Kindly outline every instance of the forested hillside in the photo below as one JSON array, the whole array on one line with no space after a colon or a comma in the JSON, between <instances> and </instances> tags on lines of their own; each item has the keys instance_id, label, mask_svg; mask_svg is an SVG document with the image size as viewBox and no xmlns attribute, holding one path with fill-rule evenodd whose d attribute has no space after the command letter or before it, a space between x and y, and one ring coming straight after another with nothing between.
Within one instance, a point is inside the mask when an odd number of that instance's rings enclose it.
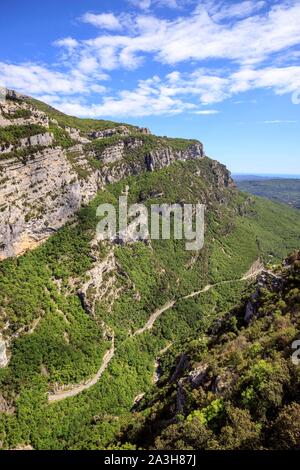
<instances>
[{"instance_id":1,"label":"forested hillside","mask_svg":"<svg viewBox=\"0 0 300 470\"><path fill-rule=\"evenodd\" d=\"M111 444L130 415L135 398L153 388L153 377L156 359L164 348L169 347L169 355L174 358L182 347L182 341L198 340L199 335L206 333L215 319L219 318L239 301L242 290L247 289L251 279L242 279L256 259L274 263L299 244L300 220L298 212L260 199L253 199L223 185L215 173L216 163L208 159L198 161L174 164L168 168L107 186L88 207L81 210L75 222L68 224L39 248L21 257L2 262L0 268L2 327L9 342L8 354L11 358L8 367L1 369L1 439L4 448L12 448L18 445L30 445L34 448L104 448ZM106 242L94 243L96 208L101 201L117 204L117 198L128 186L130 201L158 202L169 201L200 201L207 204L205 247L198 255L185 251L183 241L153 241L148 245L141 242L125 246L113 245ZM71 398L59 400L59 394L91 379L101 366L105 351L111 351L114 338L114 353L107 367L95 385ZM160 315L151 328L134 335L147 324L151 314L170 302L175 302ZM207 292L204 287L214 284ZM58 402L52 399L58 393Z\"/></svg>"},{"instance_id":2,"label":"forested hillside","mask_svg":"<svg viewBox=\"0 0 300 470\"><path fill-rule=\"evenodd\" d=\"M300 214L298 210L239 192L225 166L205 156L202 144L197 141L153 136L145 129L103 121L82 120L64 115L42 103L12 94L1 109L0 134L2 149L0 161L0 256L3 260L0 264L0 445L2 449L26 448L41 449L176 448L181 444L187 448L271 446L266 436L266 422L272 414L274 426L286 399L283 390L291 381L287 357L280 357L296 334L297 324L290 302L297 302L297 259L291 262L291 268L277 275L285 278L292 293L262 290L262 305L267 302L267 310L248 326L243 323L243 296L253 291L256 277L300 246ZM117 210L119 196L128 194L128 204L205 204L205 242L202 251L192 252L185 250L185 240L153 240L125 243L102 241L96 236L97 208L101 203L112 203ZM207 383L191 389L186 376L198 362L208 376ZM235 380L235 387L226 399L219 395L213 382L219 374L224 383ZM237 440L233 420L249 432L249 439ZM226 425L228 436L224 442L219 437ZM294 401L293 389L289 389L289 404ZM221 363L216 359L223 344ZM266 385L271 397L265 398ZM181 357L184 365L176 369ZM263 401L257 405L259 395Z\"/></svg>"},{"instance_id":3,"label":"forested hillside","mask_svg":"<svg viewBox=\"0 0 300 470\"><path fill-rule=\"evenodd\" d=\"M237 449L277 449L285 450L300 449L300 380L299 369L300 253L296 252L272 272L266 272L260 276L259 281L249 289L252 293L244 296L235 308L213 323L212 327L189 342L182 342L176 360L167 352L161 359L161 377L155 390L150 391L137 408L130 423L122 429L121 442L139 447L161 449Z\"/></svg>"}]
</instances>

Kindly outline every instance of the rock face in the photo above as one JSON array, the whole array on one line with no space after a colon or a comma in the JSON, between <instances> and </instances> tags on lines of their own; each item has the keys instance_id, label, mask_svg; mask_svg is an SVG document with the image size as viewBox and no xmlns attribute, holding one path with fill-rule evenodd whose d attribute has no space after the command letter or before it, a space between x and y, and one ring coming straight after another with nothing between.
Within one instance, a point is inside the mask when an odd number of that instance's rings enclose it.
<instances>
[{"instance_id":1,"label":"rock face","mask_svg":"<svg viewBox=\"0 0 300 470\"><path fill-rule=\"evenodd\" d=\"M200 142L196 144L191 144L189 148L183 151L181 150L175 151L170 148L161 149L152 151L145 155L145 163L148 171L153 171L156 169L160 169L166 166L168 166L172 163L177 160L187 160L191 159L204 158L204 153L203 146Z\"/></svg>"},{"instance_id":2,"label":"rock face","mask_svg":"<svg viewBox=\"0 0 300 470\"><path fill-rule=\"evenodd\" d=\"M0 368L6 367L7 363L8 365L9 359L7 353L7 346L5 341L3 339L1 334L0 337Z\"/></svg>"},{"instance_id":3,"label":"rock face","mask_svg":"<svg viewBox=\"0 0 300 470\"><path fill-rule=\"evenodd\" d=\"M46 128L50 127L49 126L49 117L44 113L36 108L30 107L24 102L22 102L22 96L11 90L7 90L4 92L2 88L2 94L0 89L0 127L19 126L33 124L37 124L41 125ZM19 110L27 111L27 115L26 118L22 117L18 117L15 113L21 111Z\"/></svg>"},{"instance_id":4,"label":"rock face","mask_svg":"<svg viewBox=\"0 0 300 470\"><path fill-rule=\"evenodd\" d=\"M64 129L69 135L71 139L75 141L75 142L82 143L82 144L89 143L89 139L80 135L80 131L78 129L69 127L70 126L65 126ZM57 121L53 120L52 122L57 125Z\"/></svg>"},{"instance_id":5,"label":"rock face","mask_svg":"<svg viewBox=\"0 0 300 470\"><path fill-rule=\"evenodd\" d=\"M24 164L15 159L0 161L0 259L22 253L36 245L55 230L63 225L70 216L80 207L83 198L79 181L76 174L67 159L63 157L60 148L49 149L31 155L31 160Z\"/></svg>"},{"instance_id":6,"label":"rock face","mask_svg":"<svg viewBox=\"0 0 300 470\"><path fill-rule=\"evenodd\" d=\"M13 145L6 141L0 142L0 260L13 256L19 255L36 246L65 224L81 207L89 202L104 185L117 182L126 177L164 168L177 160L198 159L204 157L203 145L199 142L187 142L184 150L175 150L166 138L151 137L149 129L119 125L114 128L85 134L78 129L59 125L57 120L34 106L23 97L7 90L6 99L0 103L0 130L20 121L15 116L25 116L21 121L23 129L33 124L45 128L45 132L14 140ZM232 181L227 170L215 161L213 172L216 178L216 184L230 186ZM55 134L68 136L67 146L61 147L60 140L56 141ZM143 140L150 138L154 148L149 151L149 145ZM70 138L74 141L74 145L70 144ZM53 128L57 128L57 132L52 132ZM103 145L100 141L105 138Z\"/></svg>"},{"instance_id":7,"label":"rock face","mask_svg":"<svg viewBox=\"0 0 300 470\"><path fill-rule=\"evenodd\" d=\"M136 138L129 137L125 140L121 140L116 144L112 146L106 147L98 158L101 162L106 163L115 163L121 160L125 157L125 151L130 150L136 149L143 146L143 141Z\"/></svg>"},{"instance_id":8,"label":"rock face","mask_svg":"<svg viewBox=\"0 0 300 470\"><path fill-rule=\"evenodd\" d=\"M0 260L12 256L21 254L35 246L64 224L82 205L90 201L95 195L98 190L106 184L115 182L125 177L146 171L150 168L143 160L135 163L124 161L124 142L105 149L101 159L104 165L100 170L92 170L80 144L67 152L58 147L45 149L36 153L32 153L25 163L21 162L17 159L10 159L0 160ZM159 161L159 151L155 153L157 169L168 165L178 157L169 150L163 150ZM68 158L73 149L78 156L72 161ZM181 153L179 159L190 158L189 154ZM85 173L85 178L81 177L80 170Z\"/></svg>"},{"instance_id":9,"label":"rock face","mask_svg":"<svg viewBox=\"0 0 300 470\"><path fill-rule=\"evenodd\" d=\"M20 139L20 143L21 147L25 147L31 146L29 147L38 146L48 146L52 145L53 141L53 134L47 132L43 134L39 134L22 139Z\"/></svg>"},{"instance_id":10,"label":"rock face","mask_svg":"<svg viewBox=\"0 0 300 470\"><path fill-rule=\"evenodd\" d=\"M121 125L116 128L105 129L100 131L94 131L88 134L89 138L94 139L104 138L111 137L115 135L119 135L126 136L131 134L131 129L125 125ZM137 127L133 129L136 133L140 133L146 135L151 135L151 131L147 128L141 128Z\"/></svg>"},{"instance_id":11,"label":"rock face","mask_svg":"<svg viewBox=\"0 0 300 470\"><path fill-rule=\"evenodd\" d=\"M114 297L116 297L115 292L118 289L115 287L116 281L115 273L117 270L117 266L115 257L113 251L111 251L104 260L95 263L95 265L91 270L86 273L87 280L78 291L78 295L84 309L89 315L94 316L95 312L96 302L100 302L105 295L106 301L113 303Z\"/></svg>"},{"instance_id":12,"label":"rock face","mask_svg":"<svg viewBox=\"0 0 300 470\"><path fill-rule=\"evenodd\" d=\"M106 129L101 131L95 131L91 132L88 136L92 139L96 139L103 138L111 137L118 134L121 135L130 135L130 130L128 127L124 126L120 126L117 128Z\"/></svg>"}]
</instances>

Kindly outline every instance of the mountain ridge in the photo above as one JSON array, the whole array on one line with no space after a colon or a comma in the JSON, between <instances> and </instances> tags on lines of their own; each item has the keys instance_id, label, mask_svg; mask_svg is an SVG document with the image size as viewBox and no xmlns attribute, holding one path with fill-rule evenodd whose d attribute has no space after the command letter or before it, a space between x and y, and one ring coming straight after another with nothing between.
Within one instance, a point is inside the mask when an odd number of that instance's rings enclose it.
<instances>
[{"instance_id":1,"label":"mountain ridge","mask_svg":"<svg viewBox=\"0 0 300 470\"><path fill-rule=\"evenodd\" d=\"M162 168L177 160L204 158L203 143L180 139L170 139L153 136L148 129L103 121L91 120L81 120L67 116L36 100L8 91L5 102L0 105L0 260L10 256L23 254L26 250L36 246L68 221L82 206L86 204L106 185L131 175ZM73 123L77 124L79 128L69 127ZM232 184L228 175L228 184Z\"/></svg>"}]
</instances>

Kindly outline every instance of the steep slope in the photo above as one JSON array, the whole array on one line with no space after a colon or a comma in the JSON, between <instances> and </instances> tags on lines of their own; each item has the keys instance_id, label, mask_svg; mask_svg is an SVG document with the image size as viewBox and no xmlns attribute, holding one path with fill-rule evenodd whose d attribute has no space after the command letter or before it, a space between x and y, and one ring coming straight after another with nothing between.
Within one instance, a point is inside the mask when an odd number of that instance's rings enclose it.
<instances>
[{"instance_id":1,"label":"steep slope","mask_svg":"<svg viewBox=\"0 0 300 470\"><path fill-rule=\"evenodd\" d=\"M168 166L172 161L203 158L203 145L199 142L160 138L151 135L148 129L114 123L107 121L81 120L67 116L40 102L8 90L5 99L0 106L0 259L24 253L28 249L35 247L68 221L81 206L87 204L105 184L115 182L127 176Z\"/></svg>"},{"instance_id":2,"label":"steep slope","mask_svg":"<svg viewBox=\"0 0 300 470\"><path fill-rule=\"evenodd\" d=\"M300 253L296 252L273 272L265 271L251 289L252 294L246 296L236 307L214 323L207 333L190 342L182 342L180 353L174 363L170 352L160 359L160 371L161 377L156 390L148 394L138 406L141 411L136 411L131 422L122 431L121 440L136 447L165 449L300 449L300 385L299 362L300 296Z\"/></svg>"},{"instance_id":3,"label":"steep slope","mask_svg":"<svg viewBox=\"0 0 300 470\"><path fill-rule=\"evenodd\" d=\"M129 136L120 135L115 132L119 125L67 117L43 104L24 98L8 104L26 109L30 106L57 122L50 122L50 139L59 133L61 145L56 146L59 164L70 162L80 191L86 191L86 183L97 177L97 184L85 201L86 206L75 213L83 201L76 190L72 197L68 192L71 202L78 201L51 232L35 230L38 217L31 214L25 219L25 204L20 209L20 225L18 233L9 228L11 235L4 239L3 257L19 251L18 244L24 233L49 239L35 249L19 257L6 259L0 265L0 436L2 448L14 448L20 445L30 445L36 449L61 449L104 448L114 442L123 425L130 419L132 406L139 396L151 390L157 359L167 347L170 359L175 357L183 344L207 332L214 321L235 305L261 268L261 263L275 262L300 245L300 211L239 193L234 186L229 173L223 165L204 156L202 144L193 141L159 138L128 127ZM119 196L127 193L130 203L142 202L148 207L153 203L201 203L206 205L206 228L204 248L198 253L186 251L184 240L155 240L122 245L96 239L96 210L100 203L111 203L117 208ZM90 153L86 157L89 175L82 173L81 158L67 156L68 151L65 125L76 127L76 139L90 139L82 145ZM55 179L54 185L58 195L55 210L65 211L68 199L60 198L62 191L60 183L70 171L66 168ZM39 187L29 192L25 199L41 194L48 185L48 176L43 176ZM52 211L43 205L40 217L53 228ZM143 141L141 146L124 150L124 146L138 138ZM114 128L114 134L108 138L97 133ZM34 181L38 170L33 167L30 180ZM8 206L15 208L18 203L13 198ZM2 127L7 140L7 130L13 126ZM20 171L28 166L26 158ZM73 183L66 182L64 186L69 189ZM3 217L4 233L7 226Z\"/></svg>"},{"instance_id":4,"label":"steep slope","mask_svg":"<svg viewBox=\"0 0 300 470\"><path fill-rule=\"evenodd\" d=\"M31 445L35 448L102 448L109 445L127 417L135 398L151 388L155 362L161 351L172 342L169 354L176 355L181 342L207 331L214 319L236 303L251 279L242 279L256 259L274 260L299 244L300 220L298 212L272 203L249 198L227 187L228 174L224 168L215 162L205 158L198 161L178 162L165 169L135 177L107 186L88 207L83 209L77 217L77 222L67 225L39 248L21 257L4 261L0 266L2 333L10 365L1 370L2 441L4 447L14 447L19 444ZM185 251L183 240L153 241L148 245L141 242L131 245L120 246L105 242L95 244L96 208L101 201L117 204L118 195L127 187L131 201L157 202L168 201L202 201L208 205L205 248L198 254ZM72 397L49 405L47 396L76 388L82 383L89 383L102 366L114 339L114 355L98 381L87 390ZM145 326L154 312L173 300L175 304L158 316L150 329L134 334ZM190 297L190 294L203 289L201 294ZM215 286L206 291L207 284Z\"/></svg>"}]
</instances>

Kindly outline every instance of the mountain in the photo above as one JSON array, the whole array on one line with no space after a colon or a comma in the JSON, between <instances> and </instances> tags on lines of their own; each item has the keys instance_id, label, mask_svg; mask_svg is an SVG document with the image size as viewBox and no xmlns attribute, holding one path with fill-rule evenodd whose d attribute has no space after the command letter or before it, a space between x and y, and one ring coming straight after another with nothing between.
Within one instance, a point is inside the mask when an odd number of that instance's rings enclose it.
<instances>
[{"instance_id":1,"label":"mountain","mask_svg":"<svg viewBox=\"0 0 300 470\"><path fill-rule=\"evenodd\" d=\"M86 205L105 184L118 181L126 176L164 167L176 160L184 160L204 157L203 147L200 142L177 139L158 138L151 135L149 130L105 121L82 120L67 116L36 100L8 91L5 103L1 105L0 128L0 259L24 253L27 249L35 247L52 233L65 224L82 205ZM150 161L147 157L150 151L152 156Z\"/></svg>"},{"instance_id":2,"label":"mountain","mask_svg":"<svg viewBox=\"0 0 300 470\"><path fill-rule=\"evenodd\" d=\"M172 368L181 353L194 345L200 360L203 336L214 341L213 326L237 306L256 278L268 264L274 265L300 245L300 213L295 209L239 192L225 166L205 156L202 142L153 136L149 130L105 121L82 120L65 115L31 98L8 92L5 103L0 106L0 186L1 190L0 229L1 237L0 292L0 440L2 448L67 449L99 449L117 447L150 447L159 436L159 430L142 439L124 430L132 426L132 417L138 413L140 432L145 415L136 408L143 405L153 418L153 407L146 397L161 393L161 378L157 384L159 358L165 353L168 360L163 366L166 381L168 366ZM135 243L102 240L96 236L97 206L111 203L118 210L119 196L128 194L129 203L142 203L146 206L165 203L190 204L202 203L206 206L204 247L200 252L186 251L185 240L141 240ZM183 375L178 375L174 383L174 394ZM181 412L171 417L175 424L181 418Z\"/></svg>"}]
</instances>

